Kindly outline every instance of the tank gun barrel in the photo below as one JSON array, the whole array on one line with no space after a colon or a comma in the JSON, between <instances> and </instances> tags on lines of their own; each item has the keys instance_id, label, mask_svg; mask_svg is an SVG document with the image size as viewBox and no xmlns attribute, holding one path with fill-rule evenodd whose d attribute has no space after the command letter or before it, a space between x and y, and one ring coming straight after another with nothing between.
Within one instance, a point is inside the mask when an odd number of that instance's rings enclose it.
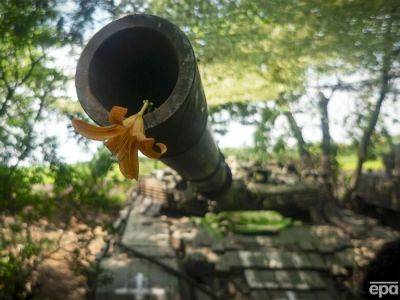
<instances>
[{"instance_id":1,"label":"tank gun barrel","mask_svg":"<svg viewBox=\"0 0 400 300\"><path fill-rule=\"evenodd\" d=\"M97 32L88 43L80 56L75 77L78 98L87 114L99 125L108 125L108 113L114 105L128 107L128 116L138 112L144 100L150 100L155 106L154 110L143 115L147 135L168 146L168 150L160 160L175 170L186 180L190 182L200 193L211 198L223 194L231 184L232 178L230 170L209 129L207 105L193 49L187 37L178 27L166 20L153 15L130 15L110 23Z\"/></svg>"}]
</instances>

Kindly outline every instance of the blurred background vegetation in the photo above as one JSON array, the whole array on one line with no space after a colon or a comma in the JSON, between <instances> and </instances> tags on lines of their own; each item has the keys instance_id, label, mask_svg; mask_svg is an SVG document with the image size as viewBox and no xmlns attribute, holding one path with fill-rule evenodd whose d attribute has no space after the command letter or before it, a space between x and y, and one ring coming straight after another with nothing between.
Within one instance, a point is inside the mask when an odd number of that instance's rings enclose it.
<instances>
[{"instance_id":1,"label":"blurred background vegetation","mask_svg":"<svg viewBox=\"0 0 400 300\"><path fill-rule=\"evenodd\" d=\"M90 145L72 131L68 121L73 117L86 118L74 95L73 72L82 47L95 31L110 21L130 13L150 13L164 17L177 24L188 35L196 53L209 106L210 121L218 138L228 133L233 122L253 128L252 145L224 149L225 156L233 155L242 160L254 160L264 163L273 160L295 163L301 169L315 169L324 174L326 188L340 201L350 201L356 191L362 170L384 171L384 156L390 156L400 144L399 106L400 46L400 6L398 0L299 0L291 1L269 0L182 0L136 1L92 0L2 0L0 4L0 207L3 229L0 238L0 295L24 298L33 288L26 285L37 264L27 269L27 262L53 246L49 243L34 242L26 233L17 238L6 234L8 224L18 232L24 231L18 224L45 219L56 224L67 223L72 215L92 225L102 223L103 219L90 217L87 212L112 215L120 208L134 184L121 176L113 158L101 146L89 161L68 162L68 154L60 150L66 135L80 144L79 155L90 154ZM141 175L149 174L152 169L163 168L162 164L141 158ZM339 127L345 139L338 141L333 139ZM344 107L340 113L332 108L332 100L338 103L335 107ZM17 272L25 273L18 283L13 275ZM337 180L340 175L346 176L345 185ZM68 128L67 134L57 129L60 125ZM312 127L312 140L306 133ZM6 222L8 216L13 216L13 222ZM18 247L19 252L8 251Z\"/></svg>"}]
</instances>

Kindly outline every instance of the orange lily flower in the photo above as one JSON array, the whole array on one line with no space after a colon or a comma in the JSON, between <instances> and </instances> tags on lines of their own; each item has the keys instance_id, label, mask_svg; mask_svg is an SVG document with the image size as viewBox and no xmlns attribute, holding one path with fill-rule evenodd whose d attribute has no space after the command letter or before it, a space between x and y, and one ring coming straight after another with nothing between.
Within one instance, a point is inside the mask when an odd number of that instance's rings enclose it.
<instances>
[{"instance_id":1,"label":"orange lily flower","mask_svg":"<svg viewBox=\"0 0 400 300\"><path fill-rule=\"evenodd\" d=\"M116 156L119 163L119 167L122 174L129 179L138 179L139 168L138 157L138 149L145 155L150 158L157 159L168 150L165 144L155 142L154 138L148 138L145 136L143 116L150 102L146 100L142 108L138 113L126 118L125 117L128 111L125 107L113 106L109 114L109 120L112 125L103 127L92 125L82 120L72 119L72 125L76 131L85 137L94 140L105 141L105 146ZM154 146L158 147L159 151L153 150Z\"/></svg>"}]
</instances>

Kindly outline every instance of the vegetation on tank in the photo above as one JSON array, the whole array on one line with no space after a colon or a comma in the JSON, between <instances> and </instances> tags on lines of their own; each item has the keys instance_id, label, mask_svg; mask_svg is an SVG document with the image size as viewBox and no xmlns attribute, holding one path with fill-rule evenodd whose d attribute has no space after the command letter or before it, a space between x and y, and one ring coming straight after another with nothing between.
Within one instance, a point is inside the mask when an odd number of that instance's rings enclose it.
<instances>
[{"instance_id":1,"label":"vegetation on tank","mask_svg":"<svg viewBox=\"0 0 400 300\"><path fill-rule=\"evenodd\" d=\"M207 213L203 218L195 218L194 221L204 227L211 233L218 237L222 237L226 231L230 231L234 233L245 234L262 234L275 233L288 227L294 224L292 219L284 217L278 211L265 210L267 211L229 211L217 213Z\"/></svg>"}]
</instances>

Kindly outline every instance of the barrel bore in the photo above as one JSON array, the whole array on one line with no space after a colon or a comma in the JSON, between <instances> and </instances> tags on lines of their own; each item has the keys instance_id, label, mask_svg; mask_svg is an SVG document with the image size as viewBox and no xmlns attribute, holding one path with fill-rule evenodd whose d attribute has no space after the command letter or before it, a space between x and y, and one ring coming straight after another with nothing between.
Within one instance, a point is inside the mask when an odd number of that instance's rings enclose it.
<instances>
[{"instance_id":1,"label":"barrel bore","mask_svg":"<svg viewBox=\"0 0 400 300\"><path fill-rule=\"evenodd\" d=\"M97 50L89 66L89 84L94 95L102 104L109 111L113 105L120 104L130 109L130 115L136 112L140 109L141 103L140 99L148 99L158 107L168 98L176 84L178 73L178 60L172 44L163 35L152 29L136 27L137 28L128 28L114 34L102 44Z\"/></svg>"},{"instance_id":2,"label":"barrel bore","mask_svg":"<svg viewBox=\"0 0 400 300\"><path fill-rule=\"evenodd\" d=\"M168 21L159 17L139 14L127 16L121 19L111 22L94 35L85 48L79 60L75 78L78 98L87 114L99 125L108 125L108 113L114 105L127 107L130 115L139 111L143 100L147 99L155 104L156 109L144 115L145 128L148 135L168 146L168 152L160 159L166 164L174 169L185 179L189 181L204 195L210 197L218 196L228 189L232 180L230 171L207 125L207 106L194 53L189 41L180 29Z\"/></svg>"}]
</instances>

